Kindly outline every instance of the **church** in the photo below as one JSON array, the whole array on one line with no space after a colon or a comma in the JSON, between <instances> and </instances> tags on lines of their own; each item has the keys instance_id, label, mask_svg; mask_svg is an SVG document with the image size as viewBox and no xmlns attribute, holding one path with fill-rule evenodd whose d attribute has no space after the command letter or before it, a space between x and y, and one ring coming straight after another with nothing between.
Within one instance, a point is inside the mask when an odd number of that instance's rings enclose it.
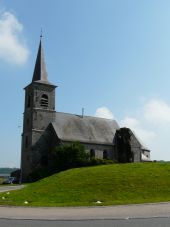
<instances>
[{"instance_id":1,"label":"church","mask_svg":"<svg viewBox=\"0 0 170 227\"><path fill-rule=\"evenodd\" d=\"M31 84L25 87L25 103L23 125L21 159L21 175L23 181L27 181L31 172L39 168L44 166L48 169L50 150L57 146L61 146L67 144L77 141L84 145L86 151L92 156L101 159L110 159L121 163L132 162L150 161L150 150L144 146L131 129L127 128L120 128L117 122L114 120L107 119L90 116L72 114L68 113L58 112L55 109L55 90L57 86L50 83L47 74L43 48L41 38L40 41Z\"/></svg>"}]
</instances>

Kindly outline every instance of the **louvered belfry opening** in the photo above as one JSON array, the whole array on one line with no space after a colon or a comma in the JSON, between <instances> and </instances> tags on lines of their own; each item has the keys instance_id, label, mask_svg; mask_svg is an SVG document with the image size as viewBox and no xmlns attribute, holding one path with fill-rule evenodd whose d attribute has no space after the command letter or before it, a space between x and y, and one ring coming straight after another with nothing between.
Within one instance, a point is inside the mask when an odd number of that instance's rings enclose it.
<instances>
[{"instance_id":1,"label":"louvered belfry opening","mask_svg":"<svg viewBox=\"0 0 170 227\"><path fill-rule=\"evenodd\" d=\"M45 94L43 94L41 98L41 106L45 108L49 107L48 106L48 96Z\"/></svg>"}]
</instances>

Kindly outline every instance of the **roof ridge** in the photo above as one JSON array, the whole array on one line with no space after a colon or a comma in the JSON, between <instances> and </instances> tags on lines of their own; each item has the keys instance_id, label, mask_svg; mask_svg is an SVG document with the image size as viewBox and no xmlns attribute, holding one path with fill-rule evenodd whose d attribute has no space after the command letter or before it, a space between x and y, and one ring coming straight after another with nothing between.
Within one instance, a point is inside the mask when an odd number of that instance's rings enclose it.
<instances>
[{"instance_id":1,"label":"roof ridge","mask_svg":"<svg viewBox=\"0 0 170 227\"><path fill-rule=\"evenodd\" d=\"M91 118L100 119L112 121L116 121L116 119L111 119L99 117L94 116L84 115L82 117L82 114L68 113L64 112L56 111L56 114L59 113L63 114L72 115L79 117L86 118Z\"/></svg>"}]
</instances>

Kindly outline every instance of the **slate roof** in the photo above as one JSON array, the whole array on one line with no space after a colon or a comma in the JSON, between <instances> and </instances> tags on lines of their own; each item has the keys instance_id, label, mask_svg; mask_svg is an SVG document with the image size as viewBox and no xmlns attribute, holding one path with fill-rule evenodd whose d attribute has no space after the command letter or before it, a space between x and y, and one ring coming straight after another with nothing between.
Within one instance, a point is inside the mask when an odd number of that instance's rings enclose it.
<instances>
[{"instance_id":1,"label":"slate roof","mask_svg":"<svg viewBox=\"0 0 170 227\"><path fill-rule=\"evenodd\" d=\"M137 140L140 145L140 147L141 149L146 151L150 151L149 147L148 149L147 146L145 146L143 142L142 142L140 138L139 140L139 138L133 130L129 129L134 136Z\"/></svg>"},{"instance_id":2,"label":"slate roof","mask_svg":"<svg viewBox=\"0 0 170 227\"><path fill-rule=\"evenodd\" d=\"M37 55L34 71L33 75L32 82L39 82L43 83L50 84L48 80L48 76L47 74L45 61L44 57L44 53L41 38L40 41Z\"/></svg>"},{"instance_id":3,"label":"slate roof","mask_svg":"<svg viewBox=\"0 0 170 227\"><path fill-rule=\"evenodd\" d=\"M55 122L51 123L59 139L63 141L77 141L89 143L113 145L113 140L116 130L120 128L115 120L93 117L87 116L83 116L71 114L66 113L56 112Z\"/></svg>"}]
</instances>

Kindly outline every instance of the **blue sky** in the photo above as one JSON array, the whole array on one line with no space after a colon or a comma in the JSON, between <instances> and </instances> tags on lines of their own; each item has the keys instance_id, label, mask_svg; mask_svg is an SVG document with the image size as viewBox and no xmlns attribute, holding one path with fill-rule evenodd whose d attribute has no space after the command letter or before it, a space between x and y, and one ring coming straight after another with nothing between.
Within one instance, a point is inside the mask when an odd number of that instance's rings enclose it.
<instances>
[{"instance_id":1,"label":"blue sky","mask_svg":"<svg viewBox=\"0 0 170 227\"><path fill-rule=\"evenodd\" d=\"M43 29L43 42L49 80L58 86L56 93L56 111L80 114L83 106L86 115L115 118L121 126L126 126L132 128L138 136L151 150L151 158L159 160L170 160L170 42L170 0L144 0L140 1L132 0L42 0L16 1L6 0L0 0L0 67L1 125L0 136L1 140L0 159L0 167L19 167L23 113L24 109L24 93L23 88L31 82L39 42L40 30Z\"/></svg>"}]
</instances>

